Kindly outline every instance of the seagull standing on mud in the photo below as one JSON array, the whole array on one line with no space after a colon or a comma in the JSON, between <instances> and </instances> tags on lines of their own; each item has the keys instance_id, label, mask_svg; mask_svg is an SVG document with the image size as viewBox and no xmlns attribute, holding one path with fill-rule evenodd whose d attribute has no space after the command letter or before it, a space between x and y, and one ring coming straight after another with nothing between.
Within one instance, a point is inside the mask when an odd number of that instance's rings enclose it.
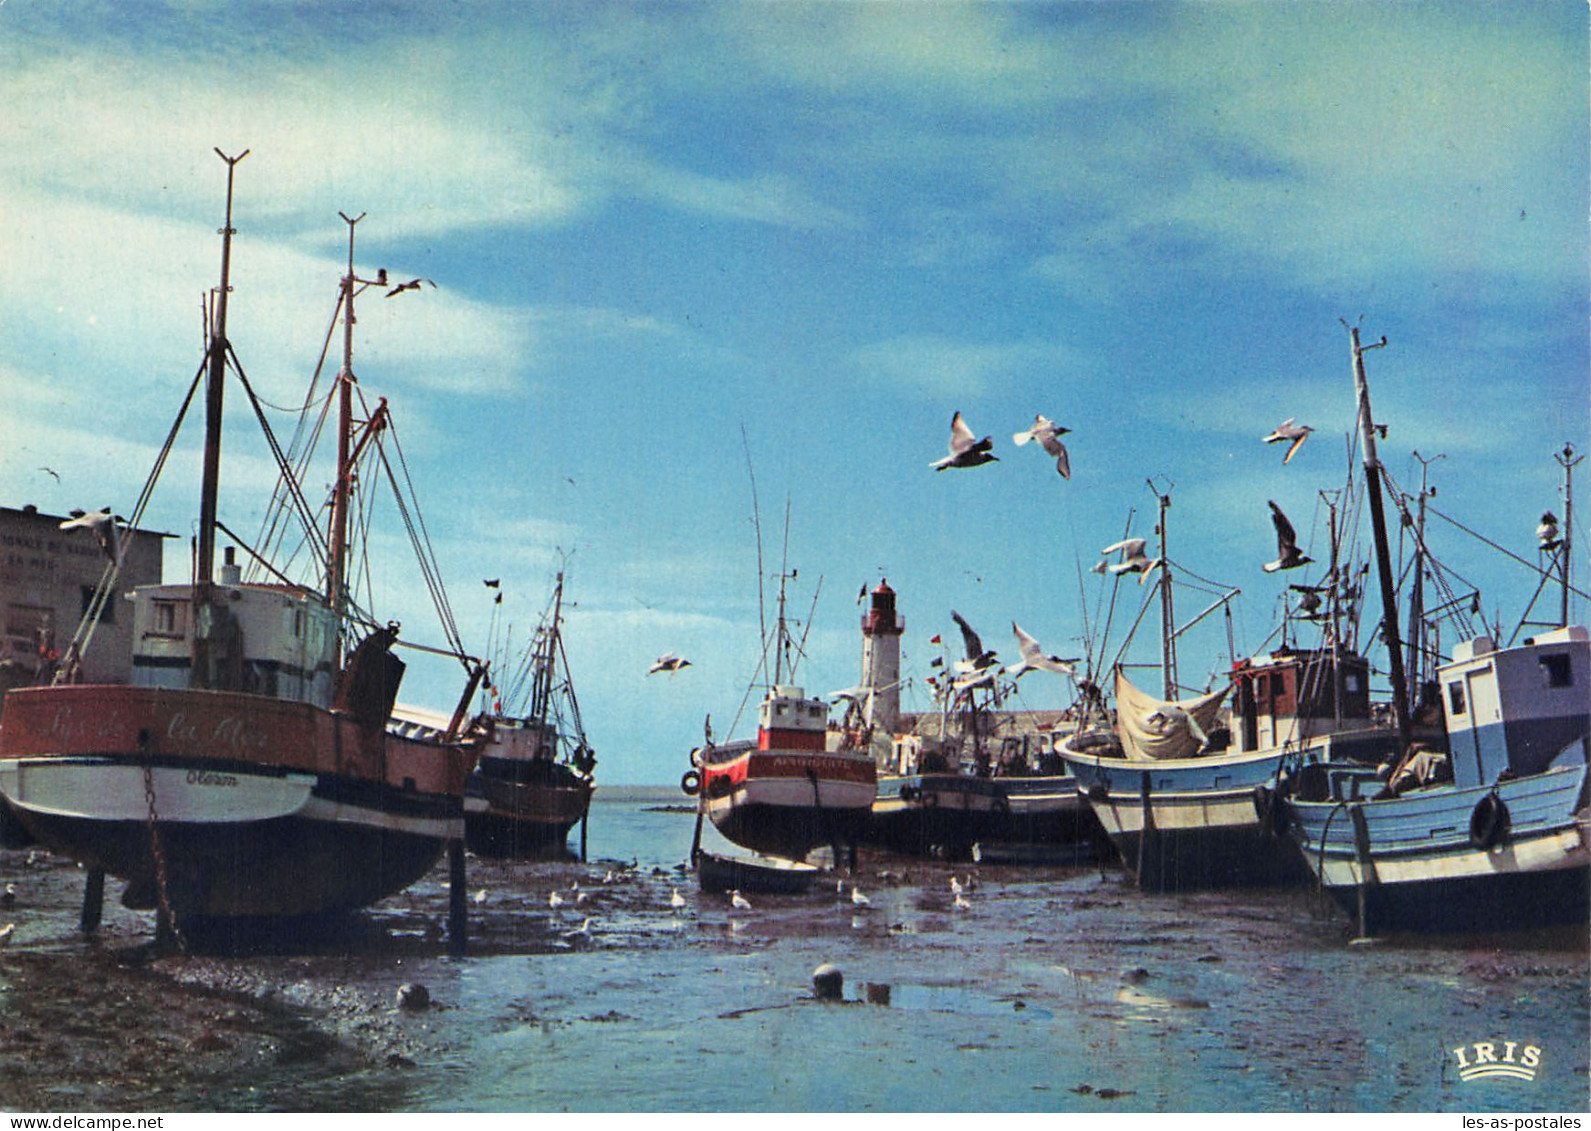
<instances>
[{"instance_id":1,"label":"seagull standing on mud","mask_svg":"<svg viewBox=\"0 0 1591 1131\"><path fill-rule=\"evenodd\" d=\"M1289 418L1263 439L1264 443L1271 444L1285 442L1291 443L1283 459L1284 465L1288 464L1314 429L1309 425L1295 425L1294 418Z\"/></svg>"},{"instance_id":2,"label":"seagull standing on mud","mask_svg":"<svg viewBox=\"0 0 1591 1131\"><path fill-rule=\"evenodd\" d=\"M1037 640L1025 632L1013 621L1012 628L1017 639L1021 660L1004 668L1005 673L1019 678L1028 671L1041 669L1075 677L1075 659L1063 659L1057 656L1044 654Z\"/></svg>"},{"instance_id":3,"label":"seagull standing on mud","mask_svg":"<svg viewBox=\"0 0 1591 1131\"><path fill-rule=\"evenodd\" d=\"M858 907L866 907L870 906L871 900L861 890L853 886L851 893L851 902Z\"/></svg>"},{"instance_id":4,"label":"seagull standing on mud","mask_svg":"<svg viewBox=\"0 0 1591 1131\"><path fill-rule=\"evenodd\" d=\"M1274 561L1265 563L1262 568L1266 573L1272 573L1301 566L1314 561L1299 550L1294 529L1285 515L1274 501L1268 501L1278 540L1278 558Z\"/></svg>"},{"instance_id":5,"label":"seagull standing on mud","mask_svg":"<svg viewBox=\"0 0 1591 1131\"><path fill-rule=\"evenodd\" d=\"M965 421L958 410L952 418L949 455L929 465L938 472L949 468L968 468L998 460L991 454L992 439L986 435L979 441Z\"/></svg>"},{"instance_id":6,"label":"seagull standing on mud","mask_svg":"<svg viewBox=\"0 0 1591 1131\"><path fill-rule=\"evenodd\" d=\"M743 897L738 889L731 891L731 906L737 910L751 910L752 906L750 902Z\"/></svg>"},{"instance_id":7,"label":"seagull standing on mud","mask_svg":"<svg viewBox=\"0 0 1591 1131\"><path fill-rule=\"evenodd\" d=\"M1070 479L1069 453L1058 437L1070 432L1068 428L1056 425L1042 414L1037 414L1033 427L1023 432L1013 433L1013 441L1016 446L1023 446L1031 441L1037 441L1046 453L1055 458L1057 471L1063 479Z\"/></svg>"},{"instance_id":8,"label":"seagull standing on mud","mask_svg":"<svg viewBox=\"0 0 1591 1131\"><path fill-rule=\"evenodd\" d=\"M677 888L672 888L670 896L670 905L673 910L677 911L686 907L686 900Z\"/></svg>"}]
</instances>

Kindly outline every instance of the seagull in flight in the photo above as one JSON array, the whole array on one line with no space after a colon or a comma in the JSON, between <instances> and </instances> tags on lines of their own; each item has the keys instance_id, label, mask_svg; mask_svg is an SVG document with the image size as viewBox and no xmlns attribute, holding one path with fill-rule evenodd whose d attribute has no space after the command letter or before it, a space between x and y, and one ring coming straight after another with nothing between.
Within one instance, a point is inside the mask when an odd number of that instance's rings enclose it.
<instances>
[{"instance_id":1,"label":"seagull in flight","mask_svg":"<svg viewBox=\"0 0 1591 1131\"><path fill-rule=\"evenodd\" d=\"M691 662L672 653L667 653L657 659L649 668L648 675L663 672L671 674L676 673L685 667L691 666Z\"/></svg>"},{"instance_id":2,"label":"seagull in flight","mask_svg":"<svg viewBox=\"0 0 1591 1131\"><path fill-rule=\"evenodd\" d=\"M113 516L109 507L95 512L71 511L72 517L60 523L58 529L65 530L81 528L89 530L98 542L102 550L111 561L116 561L118 556L118 538L116 524L119 516Z\"/></svg>"},{"instance_id":3,"label":"seagull in flight","mask_svg":"<svg viewBox=\"0 0 1591 1131\"><path fill-rule=\"evenodd\" d=\"M1272 444L1289 441L1290 445L1283 459L1284 464L1288 464L1314 429L1309 425L1295 425L1294 418L1289 418L1263 439L1263 443Z\"/></svg>"},{"instance_id":4,"label":"seagull in flight","mask_svg":"<svg viewBox=\"0 0 1591 1131\"><path fill-rule=\"evenodd\" d=\"M1102 562L1111 574L1119 576L1134 571L1140 574L1140 585L1145 582L1150 572L1162 564L1160 559L1150 559L1145 555L1146 541L1140 538L1131 538L1113 544L1104 548L1101 552L1107 559L1113 553L1120 552L1122 560L1113 564Z\"/></svg>"},{"instance_id":5,"label":"seagull in flight","mask_svg":"<svg viewBox=\"0 0 1591 1131\"><path fill-rule=\"evenodd\" d=\"M1037 640L1025 632L1013 621L1012 625L1018 644L1021 659L1016 663L1009 665L1004 669L1005 673L1019 678L1028 671L1041 669L1075 677L1075 659L1063 659L1057 656L1044 654Z\"/></svg>"},{"instance_id":6,"label":"seagull in flight","mask_svg":"<svg viewBox=\"0 0 1591 1131\"><path fill-rule=\"evenodd\" d=\"M1067 450L1058 437L1070 432L1068 428L1057 425L1041 414L1037 414L1033 427L1025 431L1012 434L1014 445L1022 446L1031 441L1037 441L1046 453L1055 458L1057 471L1063 479L1070 479L1070 464Z\"/></svg>"},{"instance_id":7,"label":"seagull in flight","mask_svg":"<svg viewBox=\"0 0 1591 1131\"><path fill-rule=\"evenodd\" d=\"M1295 568L1314 561L1299 550L1294 529L1284 513L1274 501L1268 501L1278 540L1278 558L1274 561L1265 563L1262 568L1268 573Z\"/></svg>"},{"instance_id":8,"label":"seagull in flight","mask_svg":"<svg viewBox=\"0 0 1591 1131\"><path fill-rule=\"evenodd\" d=\"M933 469L940 471L950 468L968 468L998 460L991 454L992 440L987 435L978 441L958 410L953 417L951 425L951 438L949 444L949 455L930 464Z\"/></svg>"},{"instance_id":9,"label":"seagull in flight","mask_svg":"<svg viewBox=\"0 0 1591 1131\"><path fill-rule=\"evenodd\" d=\"M405 291L413 290L418 291L423 283L435 288L436 284L430 279L415 278L405 283L398 284L388 291L385 297L393 297Z\"/></svg>"},{"instance_id":10,"label":"seagull in flight","mask_svg":"<svg viewBox=\"0 0 1591 1131\"><path fill-rule=\"evenodd\" d=\"M953 667L957 674L952 681L953 690L960 691L992 683L1000 669L996 651L984 648L978 635L959 613L952 610L952 616L962 632L967 659L955 661Z\"/></svg>"}]
</instances>

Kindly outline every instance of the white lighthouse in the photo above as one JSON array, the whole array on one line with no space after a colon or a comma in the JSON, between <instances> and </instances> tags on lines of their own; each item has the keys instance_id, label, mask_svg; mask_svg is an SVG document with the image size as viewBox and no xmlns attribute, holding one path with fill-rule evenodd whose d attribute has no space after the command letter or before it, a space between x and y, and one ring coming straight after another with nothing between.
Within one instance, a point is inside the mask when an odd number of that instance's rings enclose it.
<instances>
[{"instance_id":1,"label":"white lighthouse","mask_svg":"<svg viewBox=\"0 0 1591 1131\"><path fill-rule=\"evenodd\" d=\"M883 579L871 593L869 610L863 615L862 686L870 694L871 708L870 721L876 731L892 735L898 730L900 721L900 638L904 629L904 620L897 615L894 592Z\"/></svg>"}]
</instances>

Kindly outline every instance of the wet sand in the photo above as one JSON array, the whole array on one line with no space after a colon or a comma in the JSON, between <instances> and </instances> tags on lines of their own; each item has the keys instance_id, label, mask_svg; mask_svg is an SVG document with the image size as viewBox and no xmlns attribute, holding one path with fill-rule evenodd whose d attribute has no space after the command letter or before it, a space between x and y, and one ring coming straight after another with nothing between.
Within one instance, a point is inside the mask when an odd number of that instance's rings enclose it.
<instances>
[{"instance_id":1,"label":"wet sand","mask_svg":"<svg viewBox=\"0 0 1591 1131\"><path fill-rule=\"evenodd\" d=\"M152 916L120 909L107 883L105 926L89 941L76 930L84 876L74 865L23 850L0 852L0 879L17 883L16 940L0 957L0 1106L10 1110L231 1111L1395 1111L1576 1110L1588 1100L1588 981L1584 932L1521 940L1402 941L1352 948L1344 919L1306 891L1145 896L1111 865L951 865L864 852L856 882L869 896L864 908L823 880L806 896L753 897L753 911L737 912L672 866L689 848L689 815L615 805L594 811L593 862L470 862L470 950L462 959L447 953L444 871L346 923L311 934L253 939L246 955L151 953ZM1491 1038L1534 1040L1547 1050L1540 1081L1487 1086L1459 1084L1450 1046ZM847 979L841 1003L817 1002L809 979L822 961L840 965ZM406 1011L395 997L404 982L427 986L430 1006ZM965 911L954 906L951 877L973 884Z\"/></svg>"}]
</instances>

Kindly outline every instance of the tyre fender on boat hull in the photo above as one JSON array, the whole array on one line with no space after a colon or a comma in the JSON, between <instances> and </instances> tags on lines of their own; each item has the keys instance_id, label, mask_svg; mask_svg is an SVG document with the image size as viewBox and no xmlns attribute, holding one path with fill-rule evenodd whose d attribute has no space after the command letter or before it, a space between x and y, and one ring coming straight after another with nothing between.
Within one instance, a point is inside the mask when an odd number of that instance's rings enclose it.
<instances>
[{"instance_id":1,"label":"tyre fender on boat hull","mask_svg":"<svg viewBox=\"0 0 1591 1131\"><path fill-rule=\"evenodd\" d=\"M1469 840L1475 848L1489 850L1506 842L1510 831L1511 817L1506 805L1495 790L1480 799L1472 812L1469 827Z\"/></svg>"}]
</instances>

